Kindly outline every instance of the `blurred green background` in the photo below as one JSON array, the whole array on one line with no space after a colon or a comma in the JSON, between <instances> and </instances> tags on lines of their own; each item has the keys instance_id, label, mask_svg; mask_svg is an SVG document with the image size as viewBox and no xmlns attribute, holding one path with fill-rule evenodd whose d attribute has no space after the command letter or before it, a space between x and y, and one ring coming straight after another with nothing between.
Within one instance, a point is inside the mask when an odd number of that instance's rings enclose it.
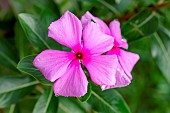
<instances>
[{"instance_id":1,"label":"blurred green background","mask_svg":"<svg viewBox=\"0 0 170 113\"><path fill-rule=\"evenodd\" d=\"M131 113L170 113L170 0L54 0L0 0L0 91L0 113L32 113L36 102L40 96L49 86L44 86L36 81L31 82L32 86L27 87L19 92L12 93L5 90L13 86L19 86L35 79L29 75L31 72L24 73L21 72L16 68L19 61L26 56L36 54L48 47L42 46L36 46L37 42L32 37L36 38L35 33L40 33L37 35L47 37L47 28L51 22L59 18L64 12L68 10L70 11L80 18L87 11L91 12L95 16L99 17L107 23L115 19L120 20L123 37L127 39L129 46L128 52L129 51L140 54L140 61L135 66L132 72L133 78L132 83L128 86L123 88L115 89L117 91L121 94L130 109ZM90 103L86 102L82 103L72 98L68 98L60 97L58 113L96 113L101 112L94 109ZM60 49L64 50L65 48L58 44L53 45L53 41L48 43L52 45L52 49ZM51 106L57 104L58 100L55 101ZM27 17L34 17L35 21L30 21L32 18ZM48 112L51 113L56 113L55 110ZM27 13L30 15L24 15L20 13ZM47 92L45 93L49 94L52 92ZM24 69L19 69L24 72ZM103 111L102 111L102 113L108 113Z\"/></svg>"}]
</instances>

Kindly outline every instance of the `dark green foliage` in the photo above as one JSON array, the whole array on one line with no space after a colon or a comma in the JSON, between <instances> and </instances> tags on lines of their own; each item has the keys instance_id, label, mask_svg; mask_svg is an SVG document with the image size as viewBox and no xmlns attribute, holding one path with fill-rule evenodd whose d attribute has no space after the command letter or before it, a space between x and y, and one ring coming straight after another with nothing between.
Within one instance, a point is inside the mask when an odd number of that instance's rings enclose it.
<instances>
[{"instance_id":1,"label":"dark green foliage","mask_svg":"<svg viewBox=\"0 0 170 113\"><path fill-rule=\"evenodd\" d=\"M143 0L73 0L24 0L1 0L0 7L0 113L79 113L170 113L170 107L170 47L170 4L169 0ZM79 98L65 97L56 97L53 92L53 83L47 81L38 69L34 67L32 63L36 55L37 54L46 49L52 49L68 51L71 50L59 44L48 36L48 27L50 23L60 18L63 13L68 10L70 11L80 18L87 11L100 18L108 24L115 19L119 20L121 24L121 30L123 37L127 39L129 46L128 50L140 54L140 60L136 65L132 72L133 79L131 84L127 87L102 91L99 86L89 83L88 92L85 96Z\"/></svg>"},{"instance_id":2,"label":"dark green foliage","mask_svg":"<svg viewBox=\"0 0 170 113\"><path fill-rule=\"evenodd\" d=\"M33 81L28 78L20 77L5 76L1 76L3 77L0 77L0 108L6 107L12 104L17 102L20 99L31 92L34 86L38 83L37 81Z\"/></svg>"}]
</instances>

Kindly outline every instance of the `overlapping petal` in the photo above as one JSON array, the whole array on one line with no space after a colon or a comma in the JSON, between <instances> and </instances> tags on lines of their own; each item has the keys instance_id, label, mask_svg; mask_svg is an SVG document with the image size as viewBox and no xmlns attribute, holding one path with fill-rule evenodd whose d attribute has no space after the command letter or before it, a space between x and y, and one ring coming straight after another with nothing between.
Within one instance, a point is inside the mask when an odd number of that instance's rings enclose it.
<instances>
[{"instance_id":1,"label":"overlapping petal","mask_svg":"<svg viewBox=\"0 0 170 113\"><path fill-rule=\"evenodd\" d=\"M69 66L67 70L63 75L62 77L57 80L56 81L54 85L54 91L55 95L69 96L78 97L83 96L86 92L87 94L87 88L88 82L86 77L81 67L79 62L77 61L79 60L76 60L72 62Z\"/></svg>"},{"instance_id":2,"label":"overlapping petal","mask_svg":"<svg viewBox=\"0 0 170 113\"><path fill-rule=\"evenodd\" d=\"M54 87L54 91L55 95L79 97L85 95L87 92L87 88L88 82L84 72L80 65L80 59L84 65L87 69L93 82L101 86L103 90L111 88L122 87L128 85L131 81L132 77L130 73L131 73L132 69L136 63L139 59L139 56L136 54L122 50L118 47L128 48L128 45L125 39L122 39L120 27L120 23L115 20L110 23L110 30L108 27L103 21L88 12L81 18L81 22L74 14L68 11L57 21L51 23L48 29L48 36L52 38L61 44L68 47L74 51L70 52L65 52L57 50L46 50L37 55L33 62L34 65L40 70L47 80L54 82L55 80ZM101 54L108 52L106 56Z\"/></svg>"},{"instance_id":3,"label":"overlapping petal","mask_svg":"<svg viewBox=\"0 0 170 113\"><path fill-rule=\"evenodd\" d=\"M117 47L113 48L111 50L107 52L107 55L115 55L113 54L117 55L120 55L120 51L121 49Z\"/></svg>"},{"instance_id":4,"label":"overlapping petal","mask_svg":"<svg viewBox=\"0 0 170 113\"><path fill-rule=\"evenodd\" d=\"M115 85L116 79L115 80L115 75L117 67L118 60L117 59L116 55L101 55L99 56L92 56L87 58L83 60L83 63L87 69L90 74L90 76L93 82L101 86L104 85Z\"/></svg>"},{"instance_id":5,"label":"overlapping petal","mask_svg":"<svg viewBox=\"0 0 170 113\"><path fill-rule=\"evenodd\" d=\"M118 43L119 43L119 47L124 47L122 48L128 49L128 45L126 40L124 39L122 39L120 25L119 21L115 20L113 20L110 24L110 28L111 34Z\"/></svg>"},{"instance_id":6,"label":"overlapping petal","mask_svg":"<svg viewBox=\"0 0 170 113\"><path fill-rule=\"evenodd\" d=\"M117 41L121 41L122 39L121 32L120 25L119 21L115 20L114 20L110 23L109 27L110 27L111 34Z\"/></svg>"},{"instance_id":7,"label":"overlapping petal","mask_svg":"<svg viewBox=\"0 0 170 113\"><path fill-rule=\"evenodd\" d=\"M52 38L61 44L66 46L70 48L75 51L79 51L81 47L81 43L82 29L81 21L73 14L71 12L67 11L60 19L56 21L51 23L48 29L49 30L48 32L48 36Z\"/></svg>"},{"instance_id":8,"label":"overlapping petal","mask_svg":"<svg viewBox=\"0 0 170 113\"><path fill-rule=\"evenodd\" d=\"M36 57L33 62L34 66L38 68L43 75L44 75L46 79L52 82L53 82L64 74L67 69L69 64L71 63L74 58L74 57L73 53L69 52L65 52L56 50L46 50L42 52L38 55Z\"/></svg>"},{"instance_id":9,"label":"overlapping petal","mask_svg":"<svg viewBox=\"0 0 170 113\"><path fill-rule=\"evenodd\" d=\"M115 85L107 86L105 85L101 86L102 90L104 90L112 88L117 88L126 86L130 84L131 82L131 77L128 76L124 71L120 65L119 63L118 66L115 76L116 80L116 81Z\"/></svg>"},{"instance_id":10,"label":"overlapping petal","mask_svg":"<svg viewBox=\"0 0 170 113\"><path fill-rule=\"evenodd\" d=\"M101 54L105 52L106 52L111 49L114 41L113 37L110 36L105 34L102 32L101 31L99 27L97 27L97 24L93 22L88 22L84 29L83 34L83 49L85 50L89 50L90 54Z\"/></svg>"},{"instance_id":11,"label":"overlapping petal","mask_svg":"<svg viewBox=\"0 0 170 113\"><path fill-rule=\"evenodd\" d=\"M120 63L120 64L125 71L125 72L129 73L127 72L131 72L134 66L137 62L139 59L139 55L134 53L129 52L122 50L120 50L120 56L119 54L118 59Z\"/></svg>"},{"instance_id":12,"label":"overlapping petal","mask_svg":"<svg viewBox=\"0 0 170 113\"><path fill-rule=\"evenodd\" d=\"M100 28L100 30L106 34L110 35L110 30L106 24L100 19L96 17L95 17L88 11L82 16L81 21L83 26L85 26L88 22L89 21L94 21L96 24L97 22L97 24Z\"/></svg>"}]
</instances>

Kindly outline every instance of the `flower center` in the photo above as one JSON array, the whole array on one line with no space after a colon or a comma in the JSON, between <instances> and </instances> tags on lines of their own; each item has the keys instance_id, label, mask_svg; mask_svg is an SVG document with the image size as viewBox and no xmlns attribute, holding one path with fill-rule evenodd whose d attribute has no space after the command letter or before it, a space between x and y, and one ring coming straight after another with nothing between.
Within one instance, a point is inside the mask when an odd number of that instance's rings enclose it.
<instances>
[{"instance_id":1,"label":"flower center","mask_svg":"<svg viewBox=\"0 0 170 113\"><path fill-rule=\"evenodd\" d=\"M113 45L112 50L114 50L118 48L118 43L115 41Z\"/></svg>"},{"instance_id":2,"label":"flower center","mask_svg":"<svg viewBox=\"0 0 170 113\"><path fill-rule=\"evenodd\" d=\"M81 52L77 52L79 53L76 53L76 58L78 59L82 59L83 57L82 53Z\"/></svg>"}]
</instances>

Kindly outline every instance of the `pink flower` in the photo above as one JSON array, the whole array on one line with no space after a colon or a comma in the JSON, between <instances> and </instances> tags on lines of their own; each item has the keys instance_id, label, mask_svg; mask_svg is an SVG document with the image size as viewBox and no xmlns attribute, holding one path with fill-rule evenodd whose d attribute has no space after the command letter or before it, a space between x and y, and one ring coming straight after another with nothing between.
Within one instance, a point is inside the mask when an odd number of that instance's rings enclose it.
<instances>
[{"instance_id":1,"label":"pink flower","mask_svg":"<svg viewBox=\"0 0 170 113\"><path fill-rule=\"evenodd\" d=\"M113 44L114 40L111 36L107 35L100 31L100 30L96 23L92 22L87 22L87 23L82 32L82 25L80 20L73 14L67 11L58 21L52 22L48 29L48 36L50 37L59 43L72 49L71 53L57 50L46 50L42 52L34 59L33 63L41 72L45 77L48 81L55 82L53 87L55 95L80 97L84 95L87 91L87 87L88 83L86 76L83 71L81 67L81 63L86 67L88 71L93 82L101 86L105 85L109 86L115 84L115 79L113 76L115 75L118 62L116 55L101 55L105 52L111 49Z\"/></svg>"},{"instance_id":2,"label":"pink flower","mask_svg":"<svg viewBox=\"0 0 170 113\"><path fill-rule=\"evenodd\" d=\"M111 88L121 87L129 85L132 79L132 77L131 72L134 66L137 62L139 59L139 55L129 52L126 51L120 48L128 49L128 45L126 40L124 39L122 39L120 27L120 23L118 21L114 20L110 23L110 30L107 26L103 21L98 18L93 16L90 12L86 12L86 14L82 16L81 20L84 27L89 22L87 21L91 20L97 23L99 28L100 28L102 32L111 36L114 38L114 42L111 50L108 51L107 55L117 55L118 59L118 65L116 73L113 77L114 79L116 76L116 84L114 85L103 85L102 88L103 90Z\"/></svg>"}]
</instances>

